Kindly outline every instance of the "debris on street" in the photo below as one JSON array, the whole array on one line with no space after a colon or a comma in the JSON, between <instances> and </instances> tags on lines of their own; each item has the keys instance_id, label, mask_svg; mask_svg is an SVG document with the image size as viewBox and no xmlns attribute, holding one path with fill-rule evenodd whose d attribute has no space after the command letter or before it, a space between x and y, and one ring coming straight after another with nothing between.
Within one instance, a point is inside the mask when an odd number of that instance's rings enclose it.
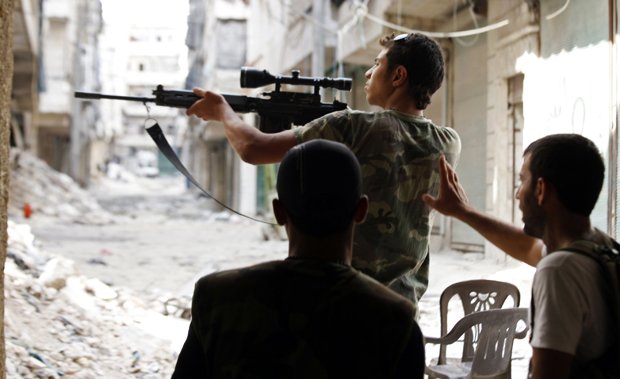
<instances>
[{"instance_id":1,"label":"debris on street","mask_svg":"<svg viewBox=\"0 0 620 379\"><path fill-rule=\"evenodd\" d=\"M186 334L189 320L162 314L165 309L170 314L179 314L179 309L170 312L170 304L158 306L136 297L130 290L108 286L96 278L88 278L80 274L74 262L65 258L48 254L40 248L28 225L15 223L9 219L8 230L9 235L5 273L5 331L8 378L59 378L66 375L75 378L94 378L98 377L121 378L129 377L150 378L166 378L170 376L176 361L176 355ZM177 300L176 308L182 308Z\"/></svg>"},{"instance_id":2,"label":"debris on street","mask_svg":"<svg viewBox=\"0 0 620 379\"><path fill-rule=\"evenodd\" d=\"M39 214L56 218L60 221L66 221L75 223L101 225L113 222L113 217L98 204L88 192L84 190L67 175L53 169L43 161L35 157L29 152L11 147L10 156L11 175L10 182L10 192L8 208L9 217L15 218L20 217L29 218Z\"/></svg>"},{"instance_id":3,"label":"debris on street","mask_svg":"<svg viewBox=\"0 0 620 379\"><path fill-rule=\"evenodd\" d=\"M212 201L188 191L182 178L160 177L156 179L134 178L129 174L98 177L88 191L82 189L66 175L60 174L28 154L15 150L11 152L12 175L10 193L7 258L5 266L5 334L8 378L169 378L174 368L177 355L187 334L194 283L202 276L214 272L287 257L288 244L279 230L215 209ZM440 251L432 253L429 288L420 303L420 327L426 336L437 336L439 332L439 296L446 286L456 281L480 278L503 280L517 284L522 294L522 306L527 306L533 268L509 260L502 262L486 259L481 254ZM525 376L531 351L526 340L517 340L513 348L513 377ZM24 206L27 202L30 208L27 217ZM428 358L436 353L429 349Z\"/></svg>"}]
</instances>

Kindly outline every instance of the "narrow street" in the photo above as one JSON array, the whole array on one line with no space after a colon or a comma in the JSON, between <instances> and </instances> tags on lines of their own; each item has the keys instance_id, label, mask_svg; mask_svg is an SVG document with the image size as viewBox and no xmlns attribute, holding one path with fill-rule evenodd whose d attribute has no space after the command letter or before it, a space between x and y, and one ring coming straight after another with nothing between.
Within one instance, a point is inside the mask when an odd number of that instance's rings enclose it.
<instances>
[{"instance_id":1,"label":"narrow street","mask_svg":"<svg viewBox=\"0 0 620 379\"><path fill-rule=\"evenodd\" d=\"M137 178L129 183L106 178L95 181L87 192L101 207L101 214L87 217L106 222L68 222L60 217L34 214L29 219L15 220L29 224L40 248L47 253L74 261L79 275L100 280L119 294L116 298L120 309L105 303L102 308L111 308L115 318L122 318L122 312L128 312L122 328L114 327L109 319L103 323L128 340L127 345L143 354L141 372L151 373L145 377L164 378L171 372L178 351L185 337L188 320L180 318L179 308L167 307L169 303L188 311L194 283L200 276L217 271L285 257L288 243L278 238L265 238L265 233L272 230L262 224L225 212L213 212L213 201L186 190L182 177L154 179ZM430 285L420 304L421 314L419 323L425 335L439 336L439 296L445 287L456 281L479 278L487 278L512 282L521 289L521 307L529 305L529 291L533 269L513 261L497 262L483 259L481 254L444 251L432 254ZM526 340L516 340L513 354L513 377L525 377L530 351ZM60 342L49 336L30 343L39 350L52 350ZM69 304L68 313L77 312L76 318L84 325L89 323L87 316L77 310L82 304ZM136 297L133 301L142 302L143 308L126 308L125 291ZM37 312L46 313L40 320L58 320L50 307ZM108 349L119 342L102 338L98 343ZM434 357L437 349L428 345L427 360ZM114 364L99 368L100 372L113 372ZM459 355L458 348L448 349L448 354ZM449 322L450 326L460 317L457 312ZM97 323L91 319L91 328L97 328ZM9 298L9 317L12 302Z\"/></svg>"},{"instance_id":2,"label":"narrow street","mask_svg":"<svg viewBox=\"0 0 620 379\"><path fill-rule=\"evenodd\" d=\"M62 255L77 262L81 273L89 277L96 277L110 285L126 287L146 295L159 292L190 296L196 278L207 273L273 259L283 258L286 254L286 241L265 241L262 234L263 225L236 215L230 216L229 212L213 213L213 201L185 190L183 177L170 178L148 179L137 178L137 183L130 185L117 182L100 183L101 187L91 186L91 192L102 207L113 215L113 222L105 225L74 224L68 225L46 218L38 219L34 216L31 222L33 232L49 252Z\"/></svg>"},{"instance_id":3,"label":"narrow street","mask_svg":"<svg viewBox=\"0 0 620 379\"><path fill-rule=\"evenodd\" d=\"M83 191L68 179L23 154L12 177L13 205L10 219L8 257L5 270L6 286L5 303L8 378L59 378L65 376L79 378L110 377L169 378L187 332L191 296L195 279L212 272L285 257L288 243L279 238L266 240L263 233L274 233L261 224L224 212L214 212L211 200L186 191L182 177L150 179L134 177L121 181L104 178L95 181L88 191ZM32 203L32 215L28 219L18 211L22 201Z\"/></svg>"},{"instance_id":4,"label":"narrow street","mask_svg":"<svg viewBox=\"0 0 620 379\"><path fill-rule=\"evenodd\" d=\"M520 292L519 308L529 308L535 269L507 256L472 228L469 223L522 259L539 262L532 254L521 255L521 242L506 246L502 242L518 240L495 220L521 227L529 217L527 182L538 175L549 183L552 207L542 207L535 235L552 236L580 225L578 235L589 234L583 210L572 217L556 217L573 207L556 187L572 192L580 186L557 184L553 174L536 172L533 143L553 134L584 136L599 150L605 169L570 172L573 179L604 172L603 187L588 220L592 226L620 241L619 191L616 184L620 175L618 114L620 94L620 0L502 0L373 0L252 1L244 0L8 0L0 5L0 146L0 180L3 234L3 326L0 372L10 379L170 378L190 322L192 294L196 280L207 274L287 257L287 243L283 231L223 210L209 198L200 196L165 162L146 129L156 122L189 171L208 188L244 205L262 201L277 178L276 170L250 167L243 162L277 161L290 138L263 135L298 125L295 142L319 137L346 143L361 161L366 186L414 206L393 208L387 217L428 217L426 205L416 203L421 192L438 188L435 156L440 153L451 163L471 206L491 218L465 217L467 223L435 216L430 243L429 285L419 302L419 325L426 338L440 335L440 296L450 284L473 279L490 279L515 284ZM526 338L514 341L511 364L512 378L525 378L532 350ZM584 332L577 344L575 361L590 359L584 347L600 343L598 334ZM551 352L567 350L551 338L558 325L537 323ZM448 306L448 330L464 316L459 298L453 297ZM495 302L497 292L467 290L469 297ZM463 344L458 341L447 353L448 358L460 358ZM426 344L427 364L437 357L439 348ZM372 195L370 209L384 211L380 196ZM233 118L219 97L221 93L243 122ZM566 315L574 311L565 301L553 312ZM197 102L190 90L204 88L205 100ZM555 250L557 242L544 237L549 252ZM414 239L426 225L408 230ZM380 234L399 229L380 224ZM273 220L269 209L266 215L249 216ZM337 108L344 111L319 119ZM583 289L583 281L570 281ZM562 278L566 268L556 268Z\"/></svg>"}]
</instances>

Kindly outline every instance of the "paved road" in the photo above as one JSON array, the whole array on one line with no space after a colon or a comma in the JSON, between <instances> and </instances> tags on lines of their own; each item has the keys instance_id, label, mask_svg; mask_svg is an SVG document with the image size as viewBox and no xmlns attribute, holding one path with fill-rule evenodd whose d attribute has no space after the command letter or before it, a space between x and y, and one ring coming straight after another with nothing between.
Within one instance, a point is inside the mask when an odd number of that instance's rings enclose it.
<instances>
[{"instance_id":1,"label":"paved road","mask_svg":"<svg viewBox=\"0 0 620 379\"><path fill-rule=\"evenodd\" d=\"M181 195L110 196L100 202L104 208L118 215L113 224L101 225L62 224L52 219L32 219L33 232L49 252L65 256L77 262L80 272L89 277L97 277L109 284L131 288L139 292L149 293L155 290L178 293L190 294L197 275L284 257L287 245L285 241L264 241L263 226L255 222L222 214L216 214L209 210L212 206L209 200L185 194Z\"/></svg>"},{"instance_id":2,"label":"paved road","mask_svg":"<svg viewBox=\"0 0 620 379\"><path fill-rule=\"evenodd\" d=\"M115 223L105 225L83 225L59 223L52 219L33 218L31 223L34 233L47 251L59 254L76 261L81 273L89 277L97 277L107 283L130 288L149 297L159 292L190 296L195 280L202 275L216 271L286 257L287 241L264 239L265 227L258 223L221 213L214 213L212 201L185 192L177 182L150 182L150 189L137 191L100 189L94 193L105 210L114 214ZM500 262L485 260L481 254L444 251L432 254L430 286L420 305L421 311L420 327L427 336L439 335L439 295L446 286L457 281L478 278L488 278L513 282L520 288L522 297L521 306L528 307L533 269L513 261ZM526 340L515 342L513 358L513 378L525 377L527 362L531 353ZM427 359L434 355L433 349L429 349ZM459 350L455 349L453 354L458 356Z\"/></svg>"}]
</instances>

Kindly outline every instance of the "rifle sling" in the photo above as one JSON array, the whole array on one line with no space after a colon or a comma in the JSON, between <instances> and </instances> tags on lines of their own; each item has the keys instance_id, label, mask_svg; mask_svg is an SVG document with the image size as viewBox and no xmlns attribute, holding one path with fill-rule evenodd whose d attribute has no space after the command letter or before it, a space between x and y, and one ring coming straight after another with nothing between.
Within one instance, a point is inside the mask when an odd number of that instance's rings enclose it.
<instances>
[{"instance_id":1,"label":"rifle sling","mask_svg":"<svg viewBox=\"0 0 620 379\"><path fill-rule=\"evenodd\" d=\"M224 203L217 199L202 187L192 176L182 163L168 142L157 121L155 124L145 129L153 140L161 152L178 171L183 174L186 178L206 195L224 208L236 214L251 220L271 225L278 225L273 223L252 217L239 212L224 204Z\"/></svg>"}]
</instances>

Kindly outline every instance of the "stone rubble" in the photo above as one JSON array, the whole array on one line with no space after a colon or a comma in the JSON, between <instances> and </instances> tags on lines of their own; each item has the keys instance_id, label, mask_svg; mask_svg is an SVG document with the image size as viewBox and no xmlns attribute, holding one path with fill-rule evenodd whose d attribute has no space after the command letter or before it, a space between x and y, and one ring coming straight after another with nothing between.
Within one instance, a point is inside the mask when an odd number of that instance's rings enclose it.
<instances>
[{"instance_id":1,"label":"stone rubble","mask_svg":"<svg viewBox=\"0 0 620 379\"><path fill-rule=\"evenodd\" d=\"M129 378L169 378L174 367L177 351L170 340L161 335L184 337L188 326L188 321L178 317L163 315L165 305L146 302L135 296L127 289L111 287L94 278L87 278L79 274L74 262L58 256L53 256L42 250L26 224L17 224L9 219L7 259L5 266L5 332L7 363L7 378Z\"/></svg>"},{"instance_id":2,"label":"stone rubble","mask_svg":"<svg viewBox=\"0 0 620 379\"><path fill-rule=\"evenodd\" d=\"M129 289L105 284L96 273L86 277L75 262L63 256L62 250L56 256L44 251L24 219L23 206L26 202L32 206L34 221L39 216L48 216L48 222L65 225L80 223L79 228L88 228L91 224L96 229L125 227L118 217L133 219L147 212L150 220L198 221L202 232L207 223L225 214L197 211L196 203L162 197L155 203L135 201L144 195L138 191L123 202L110 201L106 206L114 215L101 208L90 192L84 191L67 176L60 174L27 153L12 149L11 158L12 171L9 208L9 237L5 270L5 330L7 378L169 378L176 362L176 355L187 334L192 285L177 292L176 296L156 291L141 298ZM426 335L437 335L439 330L438 301L441 291L450 283L460 280L483 278L510 281L518 284L522 294L522 306L527 304L533 269L524 265L500 264L477 258L468 259L461 253L445 251L434 254L431 264L430 288L420 302L421 316L420 325ZM186 253L180 263L187 262L201 270L200 275L232 267L244 266L261 261L277 259L285 255L279 231L262 227L263 244L255 241L241 247L236 239L234 249L216 238L209 237L209 242L217 245L210 248L209 260L196 264L203 252L183 247ZM527 371L527 362L531 353L527 340L517 340L513 349L513 377L523 377ZM117 177L99 189L106 192L116 191L114 184L128 181L127 177ZM221 227L208 224L207 229L219 237L227 235ZM72 258L79 262L82 253L79 248ZM105 246L96 250L111 255ZM180 234L180 240L197 242ZM178 276L184 267L182 263L175 272ZM157 209L141 209L146 204ZM173 254L170 259L180 259Z\"/></svg>"},{"instance_id":3,"label":"stone rubble","mask_svg":"<svg viewBox=\"0 0 620 379\"><path fill-rule=\"evenodd\" d=\"M32 233L29 225L15 222L14 219L25 220L24 205L29 203L34 217L47 216L60 223L78 223L94 225L105 225L113 222L113 216L102 208L89 192L82 189L69 177L50 168L47 164L24 151L12 148L10 157L11 171L9 198L7 257L5 264L5 333L7 378L129 378L170 378L181 342L172 340L185 337L188 325L189 298L172 298L161 293L158 298L146 302L127 289L108 286L97 278L89 278L81 275L75 261L45 252Z\"/></svg>"},{"instance_id":4,"label":"stone rubble","mask_svg":"<svg viewBox=\"0 0 620 379\"><path fill-rule=\"evenodd\" d=\"M84 190L67 175L54 170L43 161L35 157L30 153L13 147L10 152L10 162L11 172L8 211L9 217L17 218L23 214L26 203L30 206L33 215L44 215L56 218L60 221L100 225L113 222L113 216L107 212Z\"/></svg>"}]
</instances>

